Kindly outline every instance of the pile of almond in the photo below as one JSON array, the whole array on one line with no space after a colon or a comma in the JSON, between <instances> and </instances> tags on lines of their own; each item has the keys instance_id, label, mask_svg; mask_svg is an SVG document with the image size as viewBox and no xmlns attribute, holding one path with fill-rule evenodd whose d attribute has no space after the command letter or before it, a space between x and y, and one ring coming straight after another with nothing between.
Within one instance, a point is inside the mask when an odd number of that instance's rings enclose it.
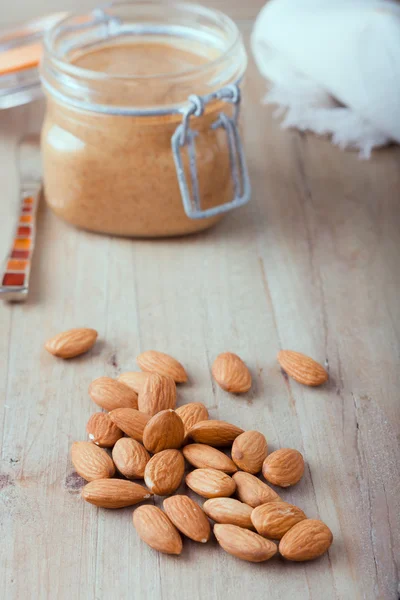
<instances>
[{"instance_id":1,"label":"pile of almond","mask_svg":"<svg viewBox=\"0 0 400 600\"><path fill-rule=\"evenodd\" d=\"M253 562L267 561L277 553L289 560L300 561L314 559L327 551L333 540L331 531L322 521L308 518L301 509L282 500L276 491L257 476L260 472L269 484L283 488L295 485L302 478L304 471L304 458L296 449L282 448L269 454L266 437L258 431L244 431L237 426L221 420L211 420L203 403L189 403L176 409L176 384L187 381L186 370L177 360L161 352L149 351L138 356L137 361L142 371L122 374L118 380L102 377L92 382L88 392L93 401L106 412L93 413L87 424L89 441L74 442L71 451L72 461L78 474L89 482L82 490L84 500L99 507L118 508L134 505L157 495L168 496L163 502L164 511L154 505L142 505L133 512L133 523L141 539L154 549L167 554L180 554L182 550L182 534L197 542L207 543L211 535L210 518L214 523L214 534L220 546L227 552L241 559ZM213 377L224 390L237 394L248 391L252 383L251 374L244 362L235 354L225 353L218 356L212 367ZM309 385L319 385L329 378L322 366L306 356L290 351L280 351L278 360L284 370L296 380ZM186 475L185 484L197 494L206 499L202 507L187 495L173 495L181 484L185 474L185 459L193 469ZM56 337L45 347L54 354L62 356ZM74 341L82 342L87 352L88 340L74 330ZM79 354L79 343L73 353L69 344L66 358ZM230 448L230 456L219 448ZM144 480L145 486L130 480Z\"/></svg>"}]
</instances>

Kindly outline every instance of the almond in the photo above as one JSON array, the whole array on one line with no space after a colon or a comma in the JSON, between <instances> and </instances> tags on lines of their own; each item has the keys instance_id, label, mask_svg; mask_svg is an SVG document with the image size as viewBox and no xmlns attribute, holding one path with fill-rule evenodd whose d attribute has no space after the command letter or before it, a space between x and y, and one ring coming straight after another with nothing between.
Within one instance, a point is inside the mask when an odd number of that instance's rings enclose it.
<instances>
[{"instance_id":1,"label":"almond","mask_svg":"<svg viewBox=\"0 0 400 600\"><path fill-rule=\"evenodd\" d=\"M145 470L144 477L146 485L153 493L161 496L165 496L173 493L180 486L184 473L185 466L184 459L181 453L177 450L168 449L160 452L153 456L147 464Z\"/></svg>"},{"instance_id":2,"label":"almond","mask_svg":"<svg viewBox=\"0 0 400 600\"><path fill-rule=\"evenodd\" d=\"M179 555L182 550L182 542L180 534L168 517L160 508L150 505L146 505L136 509L133 514L133 523L141 539L152 548L162 553Z\"/></svg>"},{"instance_id":3,"label":"almond","mask_svg":"<svg viewBox=\"0 0 400 600\"><path fill-rule=\"evenodd\" d=\"M212 367L212 373L214 378L222 389L235 394L247 392L251 388L252 380L250 372L246 365L238 355L229 352L226 352L219 355L215 360Z\"/></svg>"},{"instance_id":4,"label":"almond","mask_svg":"<svg viewBox=\"0 0 400 600\"><path fill-rule=\"evenodd\" d=\"M212 447L205 444L188 444L183 449L183 454L187 461L196 468L211 468L219 470L229 474L237 471L237 467L231 459L222 452Z\"/></svg>"},{"instance_id":5,"label":"almond","mask_svg":"<svg viewBox=\"0 0 400 600\"><path fill-rule=\"evenodd\" d=\"M150 455L140 442L130 438L122 438L116 442L112 452L112 457L115 465L122 475L129 479L143 478L144 476L145 468L150 459Z\"/></svg>"},{"instance_id":6,"label":"almond","mask_svg":"<svg viewBox=\"0 0 400 600\"><path fill-rule=\"evenodd\" d=\"M225 524L216 524L214 527L214 533L220 546L228 553L240 559L256 563L268 560L277 553L277 548L276 544L251 531L242 528L235 525Z\"/></svg>"},{"instance_id":7,"label":"almond","mask_svg":"<svg viewBox=\"0 0 400 600\"><path fill-rule=\"evenodd\" d=\"M229 446L243 431L242 429L224 421L218 420L205 420L197 423L189 430L189 435L195 442L207 444L211 446Z\"/></svg>"},{"instance_id":8,"label":"almond","mask_svg":"<svg viewBox=\"0 0 400 600\"><path fill-rule=\"evenodd\" d=\"M302 478L304 471L304 460L302 454L296 450L285 448L272 452L264 461L262 471L264 478L269 482L280 487L288 487L294 485Z\"/></svg>"},{"instance_id":9,"label":"almond","mask_svg":"<svg viewBox=\"0 0 400 600\"><path fill-rule=\"evenodd\" d=\"M115 474L115 468L113 462L105 450L91 443L91 442L82 441L80 442L74 442L71 448L71 456L72 462L78 474L87 481L92 481L98 479L110 478Z\"/></svg>"},{"instance_id":10,"label":"almond","mask_svg":"<svg viewBox=\"0 0 400 600\"><path fill-rule=\"evenodd\" d=\"M318 386L324 383L328 380L329 376L327 372L321 365L311 358L301 353L288 350L281 350L278 354L278 361L283 370L291 377L301 384L312 386Z\"/></svg>"},{"instance_id":11,"label":"almond","mask_svg":"<svg viewBox=\"0 0 400 600\"><path fill-rule=\"evenodd\" d=\"M171 409L160 412L153 416L146 425L143 434L143 442L146 449L155 454L166 449L177 449L181 447L184 437L184 426L182 421L178 415Z\"/></svg>"},{"instance_id":12,"label":"almond","mask_svg":"<svg viewBox=\"0 0 400 600\"><path fill-rule=\"evenodd\" d=\"M185 370L181 363L167 354L158 351L150 350L139 355L136 360L142 371L158 373L162 375L171 377L176 383L187 382L187 375Z\"/></svg>"},{"instance_id":13,"label":"almond","mask_svg":"<svg viewBox=\"0 0 400 600\"><path fill-rule=\"evenodd\" d=\"M200 421L207 420L209 415L206 407L200 401L195 403L189 403L180 407L176 409L176 413L179 415L183 422L185 430L185 435L184 442L185 444L188 438L188 433L191 428L195 424Z\"/></svg>"},{"instance_id":14,"label":"almond","mask_svg":"<svg viewBox=\"0 0 400 600\"><path fill-rule=\"evenodd\" d=\"M232 475L237 487L237 494L240 500L252 507L256 507L262 504L269 502L280 501L280 498L275 491L263 482L253 475L245 472L238 472Z\"/></svg>"},{"instance_id":15,"label":"almond","mask_svg":"<svg viewBox=\"0 0 400 600\"><path fill-rule=\"evenodd\" d=\"M149 375L147 372L127 372L122 374L118 377L118 381L126 385L134 390L138 395L142 390L143 386Z\"/></svg>"},{"instance_id":16,"label":"almond","mask_svg":"<svg viewBox=\"0 0 400 600\"><path fill-rule=\"evenodd\" d=\"M84 500L96 506L106 508L115 509L134 505L149 498L153 495L141 485L128 481L120 479L100 479L87 484L82 491L82 496Z\"/></svg>"},{"instance_id":17,"label":"almond","mask_svg":"<svg viewBox=\"0 0 400 600\"><path fill-rule=\"evenodd\" d=\"M236 485L232 478L224 472L208 468L203 468L199 469L195 469L186 476L186 484L196 493L206 498L212 498L230 496L235 492Z\"/></svg>"},{"instance_id":18,"label":"almond","mask_svg":"<svg viewBox=\"0 0 400 600\"><path fill-rule=\"evenodd\" d=\"M139 395L138 404L139 410L152 416L163 410L170 409L174 409L176 404L176 387L173 379L156 373L150 373L149 377L147 378Z\"/></svg>"},{"instance_id":19,"label":"almond","mask_svg":"<svg viewBox=\"0 0 400 600\"><path fill-rule=\"evenodd\" d=\"M175 495L164 500L163 505L165 511L172 522L176 526L178 530L186 536L195 541L205 543L209 540L211 532L210 524L205 514L198 504L186 495Z\"/></svg>"},{"instance_id":20,"label":"almond","mask_svg":"<svg viewBox=\"0 0 400 600\"><path fill-rule=\"evenodd\" d=\"M251 517L251 521L259 534L265 537L275 539L281 539L289 529L307 517L300 508L286 502L271 502L259 506L253 509Z\"/></svg>"},{"instance_id":21,"label":"almond","mask_svg":"<svg viewBox=\"0 0 400 600\"><path fill-rule=\"evenodd\" d=\"M204 512L211 518L218 523L225 524L231 524L246 528L253 529L253 525L251 519L252 507L249 506L235 499L225 497L227 498L215 498L207 500L203 505Z\"/></svg>"},{"instance_id":22,"label":"almond","mask_svg":"<svg viewBox=\"0 0 400 600\"><path fill-rule=\"evenodd\" d=\"M150 419L150 416L135 409L127 408L119 408L111 411L108 415L113 422L128 436L140 442L143 442L143 432L146 425Z\"/></svg>"},{"instance_id":23,"label":"almond","mask_svg":"<svg viewBox=\"0 0 400 600\"><path fill-rule=\"evenodd\" d=\"M315 559L327 551L333 540L333 535L329 528L320 520L306 519L293 526L283 537L280 542L279 547L280 554L286 559L294 561L303 561Z\"/></svg>"},{"instance_id":24,"label":"almond","mask_svg":"<svg viewBox=\"0 0 400 600\"><path fill-rule=\"evenodd\" d=\"M45 345L45 349L52 355L66 359L75 357L84 353L91 349L95 343L98 335L96 330L88 328L75 328L61 333L48 340Z\"/></svg>"},{"instance_id":25,"label":"almond","mask_svg":"<svg viewBox=\"0 0 400 600\"><path fill-rule=\"evenodd\" d=\"M101 447L112 447L116 442L119 439L123 436L123 432L112 421L107 413L100 412L92 414L88 422L86 428L90 441Z\"/></svg>"},{"instance_id":26,"label":"almond","mask_svg":"<svg viewBox=\"0 0 400 600\"><path fill-rule=\"evenodd\" d=\"M268 451L267 442L263 434L256 431L246 431L240 435L234 440L231 453L234 463L242 470L252 474L256 474L260 472L262 468L263 462L267 455Z\"/></svg>"},{"instance_id":27,"label":"almond","mask_svg":"<svg viewBox=\"0 0 400 600\"><path fill-rule=\"evenodd\" d=\"M92 400L106 411L110 411L117 408L138 408L137 394L130 388L114 379L107 377L100 377L92 382L89 387L89 394Z\"/></svg>"}]
</instances>

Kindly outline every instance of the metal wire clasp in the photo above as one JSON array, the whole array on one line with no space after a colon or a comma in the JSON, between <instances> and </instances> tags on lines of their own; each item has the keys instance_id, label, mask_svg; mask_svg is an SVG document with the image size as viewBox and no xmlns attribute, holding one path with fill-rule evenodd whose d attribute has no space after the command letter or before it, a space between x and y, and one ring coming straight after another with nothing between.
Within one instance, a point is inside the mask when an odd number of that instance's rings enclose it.
<instances>
[{"instance_id":1,"label":"metal wire clasp","mask_svg":"<svg viewBox=\"0 0 400 600\"><path fill-rule=\"evenodd\" d=\"M184 113L182 122L175 131L171 141L174 160L184 208L187 216L193 219L209 218L229 211L245 204L250 200L251 189L247 166L237 124L239 115L241 99L240 89L237 84L233 84L207 96L190 95L188 99L189 105ZM190 128L190 118L194 116L199 117L203 115L206 105L211 101L216 99L223 100L235 106L231 118L225 112L221 112L217 120L211 125L212 129L222 128L226 130L229 152L231 171L234 188L234 197L232 201L205 210L201 210L201 204L197 168L195 139L200 133ZM183 162L183 150L187 146L189 161L189 170L192 194L191 195Z\"/></svg>"}]
</instances>

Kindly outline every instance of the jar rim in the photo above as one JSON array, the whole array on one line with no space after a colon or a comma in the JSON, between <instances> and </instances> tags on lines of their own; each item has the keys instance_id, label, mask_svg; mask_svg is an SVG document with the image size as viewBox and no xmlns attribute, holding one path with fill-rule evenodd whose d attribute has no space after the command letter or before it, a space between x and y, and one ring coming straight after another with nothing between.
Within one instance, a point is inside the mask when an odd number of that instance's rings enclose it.
<instances>
[{"instance_id":1,"label":"jar rim","mask_svg":"<svg viewBox=\"0 0 400 600\"><path fill-rule=\"evenodd\" d=\"M174 2L168 5L162 0L149 0L138 2L116 0L105 3L90 12L81 13L77 12L70 14L50 28L44 35L44 48L47 55L56 65L71 76L84 77L93 81L110 81L114 80L127 81L134 81L172 78L177 80L202 73L214 68L223 63L241 41L241 34L235 22L228 16L221 11L209 8L196 3L180 2ZM78 21L89 16L97 17L100 24L103 19L113 18L107 13L111 10L128 8L130 6L138 10L142 7L148 9L149 7L174 9L183 11L188 14L199 15L206 17L225 27L231 38L229 45L216 57L201 64L178 71L153 74L136 74L124 75L92 70L78 66L60 57L55 48L56 36L61 33L62 29L68 26L69 22L74 19Z\"/></svg>"},{"instance_id":2,"label":"jar rim","mask_svg":"<svg viewBox=\"0 0 400 600\"><path fill-rule=\"evenodd\" d=\"M75 108L98 113L120 115L157 115L184 113L190 95L215 97L216 92L231 84L240 82L247 65L247 56L239 30L232 20L221 12L198 5L185 2L167 3L162 0L112 2L104 7L85 14L71 16L54 26L46 35L45 50L41 64L41 81L48 95ZM74 59L96 49L125 42L152 43L186 47L206 59L201 64L181 71L166 72L159 75L123 75L100 71L93 71L74 64ZM142 93L143 85L150 86L153 91L149 97Z\"/></svg>"}]
</instances>

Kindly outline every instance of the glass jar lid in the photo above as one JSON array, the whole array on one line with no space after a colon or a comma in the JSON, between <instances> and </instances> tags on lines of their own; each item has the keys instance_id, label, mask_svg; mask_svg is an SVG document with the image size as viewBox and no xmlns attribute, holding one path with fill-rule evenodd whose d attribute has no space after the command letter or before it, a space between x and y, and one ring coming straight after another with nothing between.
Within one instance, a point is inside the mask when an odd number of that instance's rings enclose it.
<instances>
[{"instance_id":1,"label":"glass jar lid","mask_svg":"<svg viewBox=\"0 0 400 600\"><path fill-rule=\"evenodd\" d=\"M0 109L5 109L29 103L42 95L38 66L42 53L42 40L44 33L61 19L65 17L65 13L58 13L24 23L15 28L0 31Z\"/></svg>"}]
</instances>

